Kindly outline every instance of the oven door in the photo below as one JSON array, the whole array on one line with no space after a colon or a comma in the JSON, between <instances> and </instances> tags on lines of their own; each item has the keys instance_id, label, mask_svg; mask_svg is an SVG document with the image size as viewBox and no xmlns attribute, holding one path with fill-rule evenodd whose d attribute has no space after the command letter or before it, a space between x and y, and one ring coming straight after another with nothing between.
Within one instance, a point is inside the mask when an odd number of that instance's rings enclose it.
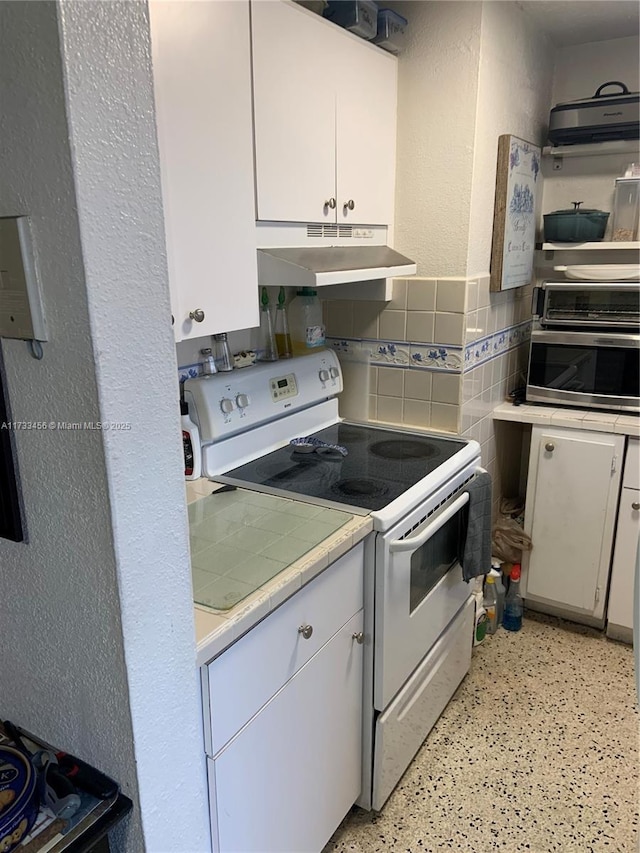
<instances>
[{"instance_id":1,"label":"oven door","mask_svg":"<svg viewBox=\"0 0 640 853\"><path fill-rule=\"evenodd\" d=\"M458 556L464 539L469 495L463 487L429 514L417 510L383 535L379 533L376 544L375 659L374 682L374 707L380 711L384 709L417 667L471 594L471 588L463 579Z\"/></svg>"},{"instance_id":2,"label":"oven door","mask_svg":"<svg viewBox=\"0 0 640 853\"><path fill-rule=\"evenodd\" d=\"M614 332L581 332L534 330L532 334L526 397L528 401L565 404L581 407L610 409L636 412L640 411L640 335Z\"/></svg>"}]
</instances>

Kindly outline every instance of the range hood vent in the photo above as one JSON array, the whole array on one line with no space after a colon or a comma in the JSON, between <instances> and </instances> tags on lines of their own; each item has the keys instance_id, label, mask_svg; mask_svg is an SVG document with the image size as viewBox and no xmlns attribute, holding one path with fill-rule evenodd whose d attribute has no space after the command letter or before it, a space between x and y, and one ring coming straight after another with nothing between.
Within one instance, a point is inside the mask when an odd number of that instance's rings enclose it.
<instances>
[{"instance_id":1,"label":"range hood vent","mask_svg":"<svg viewBox=\"0 0 640 853\"><path fill-rule=\"evenodd\" d=\"M417 264L386 245L361 245L344 247L328 246L285 248L258 248L258 273L260 285L277 286L320 287L330 285L415 275Z\"/></svg>"}]
</instances>

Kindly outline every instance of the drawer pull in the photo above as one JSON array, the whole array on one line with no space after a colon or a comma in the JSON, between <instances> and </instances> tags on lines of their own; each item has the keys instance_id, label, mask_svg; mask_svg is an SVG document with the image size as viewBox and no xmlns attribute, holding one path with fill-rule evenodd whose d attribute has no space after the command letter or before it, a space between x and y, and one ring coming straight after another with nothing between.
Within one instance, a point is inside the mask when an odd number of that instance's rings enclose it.
<instances>
[{"instance_id":1,"label":"drawer pull","mask_svg":"<svg viewBox=\"0 0 640 853\"><path fill-rule=\"evenodd\" d=\"M555 445L551 442L547 442L545 445L545 450L550 453L552 453L555 449Z\"/></svg>"},{"instance_id":2,"label":"drawer pull","mask_svg":"<svg viewBox=\"0 0 640 853\"><path fill-rule=\"evenodd\" d=\"M640 502L633 502L632 504L632 508L635 512L636 511L640 510Z\"/></svg>"},{"instance_id":3,"label":"drawer pull","mask_svg":"<svg viewBox=\"0 0 640 853\"><path fill-rule=\"evenodd\" d=\"M312 635L313 631L313 627L310 625L301 625L298 629L298 633L302 635L304 639L309 639Z\"/></svg>"},{"instance_id":4,"label":"drawer pull","mask_svg":"<svg viewBox=\"0 0 640 853\"><path fill-rule=\"evenodd\" d=\"M364 642L364 633L362 632L354 632L352 635L352 639L356 641L356 643L361 644L365 643Z\"/></svg>"}]
</instances>

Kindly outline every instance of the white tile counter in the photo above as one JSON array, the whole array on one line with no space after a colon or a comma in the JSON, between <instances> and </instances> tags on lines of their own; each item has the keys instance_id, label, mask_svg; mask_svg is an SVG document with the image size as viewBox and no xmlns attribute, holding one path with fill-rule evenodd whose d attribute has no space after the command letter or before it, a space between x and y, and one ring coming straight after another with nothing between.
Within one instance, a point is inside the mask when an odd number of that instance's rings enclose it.
<instances>
[{"instance_id":1,"label":"white tile counter","mask_svg":"<svg viewBox=\"0 0 640 853\"><path fill-rule=\"evenodd\" d=\"M493 410L493 419L528 424L547 425L589 430L640 437L640 416L631 414L618 414L590 409L586 410L549 406L537 404L525 404L517 406L507 402L500 405Z\"/></svg>"},{"instance_id":2,"label":"white tile counter","mask_svg":"<svg viewBox=\"0 0 640 853\"><path fill-rule=\"evenodd\" d=\"M197 665L201 666L223 651L236 640L311 580L367 536L373 530L373 523L369 516L354 515L342 513L350 519L337 530L329 535L233 607L224 611L194 604L197 652ZM190 505L212 494L216 484L203 478L187 484L187 503ZM297 511L302 507L313 507L308 503L294 500L278 499Z\"/></svg>"}]
</instances>

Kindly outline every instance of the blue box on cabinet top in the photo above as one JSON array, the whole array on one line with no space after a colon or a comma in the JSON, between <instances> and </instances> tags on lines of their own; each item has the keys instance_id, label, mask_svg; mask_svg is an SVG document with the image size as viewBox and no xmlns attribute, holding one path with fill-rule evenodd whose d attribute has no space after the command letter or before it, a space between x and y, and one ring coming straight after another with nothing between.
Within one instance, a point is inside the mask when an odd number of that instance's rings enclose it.
<instances>
[{"instance_id":1,"label":"blue box on cabinet top","mask_svg":"<svg viewBox=\"0 0 640 853\"><path fill-rule=\"evenodd\" d=\"M378 13L377 22L377 34L373 40L375 44L394 54L398 54L402 49L405 32L408 23L407 19L390 9L380 9Z\"/></svg>"},{"instance_id":2,"label":"blue box on cabinet top","mask_svg":"<svg viewBox=\"0 0 640 853\"><path fill-rule=\"evenodd\" d=\"M324 12L324 17L356 34L365 39L370 40L376 36L378 29L378 6L374 0L329 0L328 6Z\"/></svg>"}]
</instances>

